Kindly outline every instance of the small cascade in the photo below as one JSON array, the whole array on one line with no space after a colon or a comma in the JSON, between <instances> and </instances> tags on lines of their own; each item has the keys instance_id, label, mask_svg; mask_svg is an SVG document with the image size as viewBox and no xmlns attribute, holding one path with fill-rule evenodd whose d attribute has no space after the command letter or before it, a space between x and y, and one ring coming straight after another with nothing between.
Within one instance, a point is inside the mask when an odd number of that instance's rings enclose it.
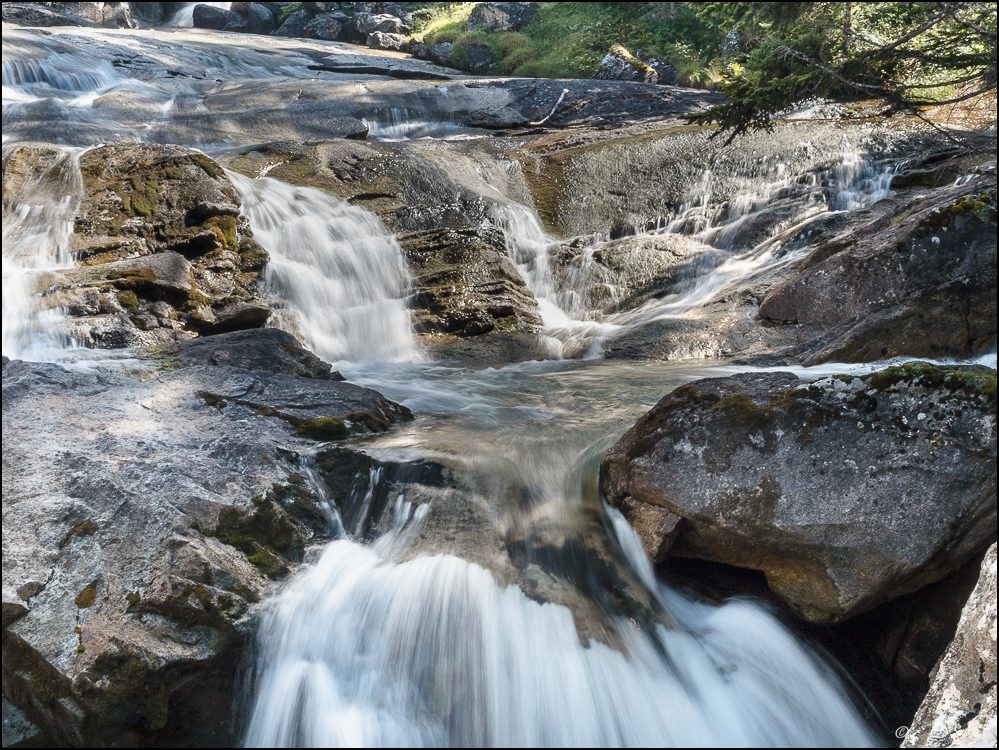
<instances>
[{"instance_id":1,"label":"small cascade","mask_svg":"<svg viewBox=\"0 0 999 750\"><path fill-rule=\"evenodd\" d=\"M98 98L124 89L133 101L158 102L166 96L149 85L123 75L106 60L86 53L52 51L42 57L21 57L18 48L4 42L3 81L3 127L5 135L17 140L41 140L80 146L91 146L109 142L139 140L139 135L127 125L106 117L93 107Z\"/></svg>"},{"instance_id":2,"label":"small cascade","mask_svg":"<svg viewBox=\"0 0 999 750\"><path fill-rule=\"evenodd\" d=\"M270 292L287 306L277 316L278 325L300 335L309 348L328 361L411 361L418 356L407 300L412 281L399 244L376 217L317 188L297 187L269 178L251 179L231 171L228 175L241 194L244 208L257 240L270 254L265 280Z\"/></svg>"},{"instance_id":3,"label":"small cascade","mask_svg":"<svg viewBox=\"0 0 999 750\"><path fill-rule=\"evenodd\" d=\"M994 344L990 353L984 355L975 360L975 364L983 365L983 366L988 367L994 370L997 369L997 349Z\"/></svg>"},{"instance_id":4,"label":"small cascade","mask_svg":"<svg viewBox=\"0 0 999 750\"><path fill-rule=\"evenodd\" d=\"M346 532L342 517L335 501L330 494L327 485L321 478L317 469L315 459L310 456L303 459L301 466L302 470L318 497L318 504L325 515L330 532L334 538L345 538Z\"/></svg>"},{"instance_id":5,"label":"small cascade","mask_svg":"<svg viewBox=\"0 0 999 750\"><path fill-rule=\"evenodd\" d=\"M486 134L488 131L478 131L458 123L445 121L428 121L420 117L420 113L409 109L392 107L394 108L376 109L371 118L363 118L362 122L367 126L369 137L380 141L402 141L429 138L448 140L464 137L473 137L479 134Z\"/></svg>"},{"instance_id":6,"label":"small cascade","mask_svg":"<svg viewBox=\"0 0 999 750\"><path fill-rule=\"evenodd\" d=\"M601 285L595 254L606 245L606 238L596 238L581 250L567 271L557 280L552 271L551 251L560 243L544 230L535 212L517 204L506 204L497 211L497 222L507 233L510 253L537 299L547 334L563 356L599 356L604 342L613 336L662 318L679 317L711 301L726 289L753 276L796 261L789 249L792 241L806 238L811 224L836 213L864 208L893 194L889 188L895 169L848 151L835 166L815 174L795 175L781 162L764 170L764 176L749 181L749 188L720 203L712 203L712 186L716 176L706 169L673 219L638 236L651 238L682 234L691 240L682 277L668 296L652 299L636 309L620 313L608 310L624 291L604 282L599 307L592 304L592 287ZM789 227L779 225L775 233L754 247L743 246L748 224L789 199L796 202L798 221Z\"/></svg>"},{"instance_id":7,"label":"small cascade","mask_svg":"<svg viewBox=\"0 0 999 750\"><path fill-rule=\"evenodd\" d=\"M203 3L193 2L186 2L174 15L166 25L167 27L178 28L192 28L194 24L193 18L195 6L200 5L207 5L227 10L231 8L232 2L207 2Z\"/></svg>"},{"instance_id":8,"label":"small cascade","mask_svg":"<svg viewBox=\"0 0 999 750\"><path fill-rule=\"evenodd\" d=\"M73 266L70 244L76 215L82 199L83 183L79 162L84 149L63 148L49 167L21 187L4 202L2 228L3 261L2 266L2 348L4 356L36 360L50 359L71 345L70 338L61 332L62 312L56 309L46 309L42 306L38 288L39 278L43 273ZM5 148L4 159L10 158L12 150Z\"/></svg>"}]
</instances>

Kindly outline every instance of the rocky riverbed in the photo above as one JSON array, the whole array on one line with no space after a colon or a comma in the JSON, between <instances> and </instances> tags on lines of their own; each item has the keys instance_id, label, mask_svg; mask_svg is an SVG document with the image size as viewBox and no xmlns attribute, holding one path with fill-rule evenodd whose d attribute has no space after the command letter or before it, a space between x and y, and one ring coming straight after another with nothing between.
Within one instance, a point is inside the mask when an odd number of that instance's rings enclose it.
<instances>
[{"instance_id":1,"label":"rocky riverbed","mask_svg":"<svg viewBox=\"0 0 999 750\"><path fill-rule=\"evenodd\" d=\"M994 150L959 151L919 119L788 120L727 145L681 119L720 101L716 93L668 85L669 72L638 60L642 80L547 80L474 76L439 64L443 50L397 49L393 38L408 22L400 3L360 3L347 15L307 2L280 25L273 4L79 3L4 3L3 746L50 744L691 744L874 745L908 726L907 747L995 743L996 327L996 183ZM531 3L482 3L476 24L522 24Z\"/></svg>"}]
</instances>

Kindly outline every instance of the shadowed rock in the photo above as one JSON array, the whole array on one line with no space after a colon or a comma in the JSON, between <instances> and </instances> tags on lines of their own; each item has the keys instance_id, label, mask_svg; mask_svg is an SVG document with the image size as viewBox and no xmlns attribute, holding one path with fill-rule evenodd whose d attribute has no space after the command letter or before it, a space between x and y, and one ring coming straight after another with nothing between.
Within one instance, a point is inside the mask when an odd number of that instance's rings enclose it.
<instances>
[{"instance_id":1,"label":"shadowed rock","mask_svg":"<svg viewBox=\"0 0 999 750\"><path fill-rule=\"evenodd\" d=\"M77 14L64 12L59 12L35 3L16 3L4 2L2 6L2 19L4 23L33 27L70 26L99 27L101 24Z\"/></svg>"},{"instance_id":2,"label":"shadowed rock","mask_svg":"<svg viewBox=\"0 0 999 750\"><path fill-rule=\"evenodd\" d=\"M115 375L72 372L55 365L3 361L3 691L52 744L77 746L120 742L154 744L177 732L193 745L230 744L234 679L256 604L300 561L304 544L325 541L332 533L329 508L302 476L299 452L310 453L317 443L388 428L409 412L370 390L328 378L302 378L272 370L323 372L286 334L237 334L178 353L178 358L211 361L211 366L195 365L146 381ZM333 501L350 508L355 467L370 458L346 448L326 452L317 471ZM265 364L271 371L231 366ZM396 498L388 481L380 494ZM375 523L362 511L357 522Z\"/></svg>"}]
</instances>

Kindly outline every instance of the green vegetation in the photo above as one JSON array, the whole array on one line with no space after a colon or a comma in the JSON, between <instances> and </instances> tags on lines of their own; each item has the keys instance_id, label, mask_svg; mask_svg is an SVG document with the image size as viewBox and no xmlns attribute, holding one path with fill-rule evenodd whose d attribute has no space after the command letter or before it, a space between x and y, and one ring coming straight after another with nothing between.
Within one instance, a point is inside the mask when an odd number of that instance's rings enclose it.
<instances>
[{"instance_id":1,"label":"green vegetation","mask_svg":"<svg viewBox=\"0 0 999 750\"><path fill-rule=\"evenodd\" d=\"M327 417L312 419L306 419L296 424L296 431L301 435L316 440L333 440L345 437L350 433L343 420Z\"/></svg>"},{"instance_id":2,"label":"green vegetation","mask_svg":"<svg viewBox=\"0 0 999 750\"><path fill-rule=\"evenodd\" d=\"M750 129L767 128L791 108L813 99L878 100L919 115L922 107L957 103L996 90L996 5L982 3L818 2L595 3L540 3L536 14L519 32L466 27L475 3L432 3L417 11L413 38L426 44L453 43L449 64L470 70L470 50L487 46L493 63L483 73L532 77L589 78L612 45L621 45L640 58L658 57L676 69L680 85L718 88L729 101L691 119L698 124L718 123L731 138Z\"/></svg>"},{"instance_id":3,"label":"green vegetation","mask_svg":"<svg viewBox=\"0 0 999 750\"><path fill-rule=\"evenodd\" d=\"M699 123L717 122L733 136L751 129L767 128L789 108L812 99L875 100L918 114L922 106L958 103L996 89L996 5L981 3L876 2L872 3L790 3L696 3L698 18L726 35L723 62L726 73L717 87L730 101L692 119Z\"/></svg>"},{"instance_id":4,"label":"green vegetation","mask_svg":"<svg viewBox=\"0 0 999 750\"><path fill-rule=\"evenodd\" d=\"M986 401L995 414L997 406L997 380L995 371L982 366L940 367L924 362L911 362L904 365L886 369L863 378L864 382L876 391L884 391L899 385L910 385L933 389L945 389L955 396L967 399L980 399Z\"/></svg>"},{"instance_id":5,"label":"green vegetation","mask_svg":"<svg viewBox=\"0 0 999 750\"><path fill-rule=\"evenodd\" d=\"M137 295L132 291L124 291L117 296L120 303L125 309L134 314L138 312L139 308L139 303Z\"/></svg>"},{"instance_id":6,"label":"green vegetation","mask_svg":"<svg viewBox=\"0 0 999 750\"><path fill-rule=\"evenodd\" d=\"M467 30L467 21L475 3L435 3L416 13L418 19L413 37L429 45L447 42L455 44L450 61L458 67L467 66L467 48L476 45L488 46L494 62L490 73L530 77L589 78L613 44L620 44L633 52L637 50L660 57L678 70L680 84L702 86L711 82L712 76L706 65L721 50L721 37L697 16L693 3L541 3L537 13L522 31Z\"/></svg>"},{"instance_id":7,"label":"green vegetation","mask_svg":"<svg viewBox=\"0 0 999 750\"><path fill-rule=\"evenodd\" d=\"M255 509L253 513L248 514L234 506L226 506L220 513L218 524L215 530L205 529L197 525L192 526L203 536L216 537L220 541L236 548L245 554L250 563L254 565L264 574L273 579L283 577L289 570L284 558L288 556L298 556L304 544L296 523L277 503L277 498L282 497L287 489L276 484L266 498L256 497L252 499Z\"/></svg>"}]
</instances>

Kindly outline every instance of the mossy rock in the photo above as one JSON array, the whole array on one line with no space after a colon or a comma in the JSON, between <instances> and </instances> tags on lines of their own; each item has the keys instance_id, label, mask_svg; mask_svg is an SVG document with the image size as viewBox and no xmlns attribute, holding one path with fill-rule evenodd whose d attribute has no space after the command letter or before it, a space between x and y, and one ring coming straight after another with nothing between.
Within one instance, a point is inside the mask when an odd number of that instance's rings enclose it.
<instances>
[{"instance_id":1,"label":"mossy rock","mask_svg":"<svg viewBox=\"0 0 999 750\"><path fill-rule=\"evenodd\" d=\"M316 440L325 441L340 439L348 436L350 432L343 420L329 417L301 420L296 426L296 432L300 435Z\"/></svg>"},{"instance_id":2,"label":"mossy rock","mask_svg":"<svg viewBox=\"0 0 999 750\"><path fill-rule=\"evenodd\" d=\"M88 586L75 597L75 603L78 609L87 609L91 607L96 603L97 595L97 590L96 583L93 583Z\"/></svg>"},{"instance_id":3,"label":"mossy rock","mask_svg":"<svg viewBox=\"0 0 999 750\"><path fill-rule=\"evenodd\" d=\"M279 506L277 500L283 493L280 485L276 485L266 497L257 497L252 500L255 510L250 514L234 506L225 506L220 513L217 526L214 530L196 529L205 536L214 536L224 543L234 547L246 555L248 560L267 576L273 579L281 578L289 572L287 559L299 559L304 545L303 535L297 522Z\"/></svg>"}]
</instances>

